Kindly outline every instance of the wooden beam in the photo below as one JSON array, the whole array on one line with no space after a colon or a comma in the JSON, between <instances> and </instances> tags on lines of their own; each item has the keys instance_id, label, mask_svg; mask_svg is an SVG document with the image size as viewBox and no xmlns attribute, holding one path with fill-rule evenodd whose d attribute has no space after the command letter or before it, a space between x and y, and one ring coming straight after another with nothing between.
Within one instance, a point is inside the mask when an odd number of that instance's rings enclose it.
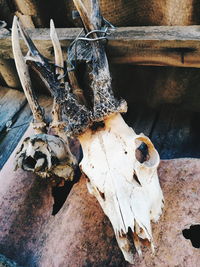
<instances>
[{"instance_id":1,"label":"wooden beam","mask_svg":"<svg viewBox=\"0 0 200 267\"><path fill-rule=\"evenodd\" d=\"M17 88L21 88L21 86L16 69L15 64L13 59L4 59L0 58L0 71L1 75L5 82L8 87L16 89Z\"/></svg>"},{"instance_id":2,"label":"wooden beam","mask_svg":"<svg viewBox=\"0 0 200 267\"><path fill-rule=\"evenodd\" d=\"M0 86L0 99L2 99L5 94L11 89L7 87Z\"/></svg>"},{"instance_id":3,"label":"wooden beam","mask_svg":"<svg viewBox=\"0 0 200 267\"><path fill-rule=\"evenodd\" d=\"M143 26L141 27L128 27L118 28L115 33L108 37L109 40L108 45L108 56L111 62L111 63L122 64L149 65L187 67L200 68L200 26ZM43 29L33 29L29 30L29 33L34 42L43 55L53 60L52 50L53 50L50 38L49 29ZM77 35L80 31L80 28L67 29L63 28L61 29L57 29L58 34L63 50L66 51L66 47L68 47L70 43ZM0 58L13 58L10 37L10 32L0 32ZM27 52L26 47L23 41L21 43L23 52Z\"/></svg>"},{"instance_id":4,"label":"wooden beam","mask_svg":"<svg viewBox=\"0 0 200 267\"><path fill-rule=\"evenodd\" d=\"M5 130L7 123L8 123L12 124L15 116L26 103L27 102L24 93L20 92L16 90L10 89L0 100L0 133L4 130Z\"/></svg>"}]
</instances>

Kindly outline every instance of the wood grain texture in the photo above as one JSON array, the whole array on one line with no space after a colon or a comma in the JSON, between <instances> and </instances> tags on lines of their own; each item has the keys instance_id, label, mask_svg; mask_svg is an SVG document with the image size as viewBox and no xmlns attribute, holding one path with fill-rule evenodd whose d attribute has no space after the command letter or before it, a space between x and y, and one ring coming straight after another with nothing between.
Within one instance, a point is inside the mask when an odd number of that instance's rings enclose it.
<instances>
[{"instance_id":1,"label":"wood grain texture","mask_svg":"<svg viewBox=\"0 0 200 267\"><path fill-rule=\"evenodd\" d=\"M168 159L189 157L196 158L200 158L200 145L198 140L200 132L200 128L197 122L199 119L199 113L186 110L182 109L176 105L163 105L157 113L156 119L154 122L150 136L151 139L158 151L160 155L161 159Z\"/></svg>"},{"instance_id":2,"label":"wood grain texture","mask_svg":"<svg viewBox=\"0 0 200 267\"><path fill-rule=\"evenodd\" d=\"M0 169L2 168L19 142L29 125L32 120L32 114L30 108L28 104L26 104L26 99L22 106L22 100L25 99L24 94L15 90L9 90L7 88L3 88L4 93L7 90L9 91L1 98L0 103L0 129L4 129L0 133ZM45 108L45 113L48 121L50 121L50 113L52 106L52 98L45 96L40 96L39 101L40 105ZM12 121L10 128L7 132L6 130L6 123L8 120ZM16 97L18 92L20 97ZM1 87L0 89L0 96L1 94ZM13 97L13 92L14 94L15 97ZM6 111L7 113L9 115L6 115Z\"/></svg>"},{"instance_id":3,"label":"wood grain texture","mask_svg":"<svg viewBox=\"0 0 200 267\"><path fill-rule=\"evenodd\" d=\"M16 113L20 111L21 108L25 105L26 101L26 99L23 93L16 90L14 90L10 89L0 100L0 134L5 128L7 123L13 120Z\"/></svg>"},{"instance_id":4,"label":"wood grain texture","mask_svg":"<svg viewBox=\"0 0 200 267\"><path fill-rule=\"evenodd\" d=\"M146 135L146 136L150 136L154 123L156 120L157 113L155 109L148 108L147 106L140 106L135 109L131 107L129 109L125 119L129 125L133 128L137 135L142 133Z\"/></svg>"},{"instance_id":5,"label":"wood grain texture","mask_svg":"<svg viewBox=\"0 0 200 267\"><path fill-rule=\"evenodd\" d=\"M11 89L7 87L0 86L0 99L2 99L5 94Z\"/></svg>"},{"instance_id":6,"label":"wood grain texture","mask_svg":"<svg viewBox=\"0 0 200 267\"><path fill-rule=\"evenodd\" d=\"M21 88L21 86L16 69L15 64L13 59L6 59L6 60L1 58L0 61L0 71L1 75L5 82L8 87L15 88Z\"/></svg>"},{"instance_id":7,"label":"wood grain texture","mask_svg":"<svg viewBox=\"0 0 200 267\"><path fill-rule=\"evenodd\" d=\"M27 103L26 105L22 110L18 118L14 124L13 124L11 129L7 132L2 133L1 135L0 150L0 169L1 169L19 142L29 125L32 119L31 111Z\"/></svg>"},{"instance_id":8,"label":"wood grain texture","mask_svg":"<svg viewBox=\"0 0 200 267\"><path fill-rule=\"evenodd\" d=\"M189 111L183 108L179 105L169 104L164 104L156 109L150 108L144 105L132 105L125 116L125 119L129 126L131 126L137 134L142 132L149 137L159 153L161 159L169 159L189 157L194 158L200 158L200 145L199 141L200 130L200 126L198 122L200 119L200 113L198 112Z\"/></svg>"},{"instance_id":9,"label":"wood grain texture","mask_svg":"<svg viewBox=\"0 0 200 267\"><path fill-rule=\"evenodd\" d=\"M109 37L108 48L108 56L111 62L117 63L126 63L142 65L168 66L191 67L200 68L200 26L151 26L147 27L143 26L144 27L125 27L119 28ZM49 29L33 29L28 31L32 39L42 54L48 58L53 59L53 47L50 38ZM58 36L62 47L65 53L67 48L70 43L78 34L81 30L78 28L69 29L57 29ZM0 57L7 58L13 58L10 37L10 33L0 34ZM22 52L26 53L27 51L26 47L23 41L21 41Z\"/></svg>"}]
</instances>

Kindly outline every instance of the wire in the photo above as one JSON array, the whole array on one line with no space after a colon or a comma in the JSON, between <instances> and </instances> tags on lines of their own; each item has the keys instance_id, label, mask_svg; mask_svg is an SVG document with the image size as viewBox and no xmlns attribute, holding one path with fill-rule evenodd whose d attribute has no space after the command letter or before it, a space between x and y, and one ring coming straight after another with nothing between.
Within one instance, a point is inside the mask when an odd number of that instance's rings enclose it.
<instances>
[{"instance_id":1,"label":"wire","mask_svg":"<svg viewBox=\"0 0 200 267\"><path fill-rule=\"evenodd\" d=\"M11 127L12 126L7 127L6 132L7 132L15 128L17 128L25 125L30 123L30 121L28 121L22 124Z\"/></svg>"},{"instance_id":2,"label":"wire","mask_svg":"<svg viewBox=\"0 0 200 267\"><path fill-rule=\"evenodd\" d=\"M73 71L76 69L77 55L77 44L79 41L90 42L94 42L103 40L107 40L107 35L108 35L112 34L110 33L116 30L116 28L109 22L104 18L103 19L105 25L102 29L98 30L93 30L82 36L80 35L83 33L84 29L81 30L81 31L70 45L68 48L67 52L68 56L67 65L67 71ZM100 36L95 38L90 38L89 36L94 33L102 34L104 36ZM70 59L70 56L73 48L74 46L74 53L75 59L73 60Z\"/></svg>"}]
</instances>

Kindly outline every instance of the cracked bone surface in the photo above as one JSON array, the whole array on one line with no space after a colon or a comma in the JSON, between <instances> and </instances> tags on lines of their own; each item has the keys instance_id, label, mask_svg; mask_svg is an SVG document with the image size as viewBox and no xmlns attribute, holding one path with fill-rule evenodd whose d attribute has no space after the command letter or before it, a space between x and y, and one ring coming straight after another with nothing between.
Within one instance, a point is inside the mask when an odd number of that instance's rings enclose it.
<instances>
[{"instance_id":1,"label":"cracked bone surface","mask_svg":"<svg viewBox=\"0 0 200 267\"><path fill-rule=\"evenodd\" d=\"M94 134L92 130L89 130L79 138L81 143L84 155L83 159L80 164L82 170L88 177L88 191L96 197L105 213L111 221L116 237L118 243L124 255L125 259L131 263L133 262L133 254L131 251L131 244L129 240L129 234L132 235L137 252L141 255L140 243L147 239L153 248L153 240L151 228L151 220L155 222L158 220L162 212L163 200L163 195L159 183L157 172L157 168L160 162L158 154L153 145L148 138L143 135L136 135L134 131L124 121L120 114L115 114L105 119L105 127ZM137 159L137 148L142 144L146 144L148 151L147 159L143 161Z\"/></svg>"},{"instance_id":2,"label":"cracked bone surface","mask_svg":"<svg viewBox=\"0 0 200 267\"><path fill-rule=\"evenodd\" d=\"M123 100L119 101L114 98L111 86L111 79L107 59L103 44L98 40L91 42L92 59L90 63L91 73L91 87L94 96L93 117L94 121L103 121L103 125L95 130L89 129L79 136L83 151L83 158L80 164L82 170L88 178L88 190L96 197L105 213L111 221L116 237L119 246L126 260L133 264L133 252L131 249L131 238L133 240L137 251L141 255L141 250L140 243L144 240L150 243L152 250L154 250L153 240L151 226L151 221L157 222L162 212L163 202L163 196L158 179L157 170L160 161L158 153L149 139L143 135L137 135L124 121L120 113L126 111L126 104ZM74 3L82 19L87 35L94 39L101 37L98 32L103 25L97 0L74 0ZM147 148L148 152L145 159L138 161L137 156L138 152L137 149L141 144L145 144Z\"/></svg>"},{"instance_id":3,"label":"cracked bone surface","mask_svg":"<svg viewBox=\"0 0 200 267\"><path fill-rule=\"evenodd\" d=\"M157 168L160 160L158 154L150 140L142 134L138 135L125 122L120 113L126 112L127 106L125 100L117 100L114 96L111 85L111 78L104 46L106 32L108 28L107 21L103 20L99 10L98 0L74 0L75 5L82 19L86 35L78 38L72 43L68 52L68 63L85 64L88 84L85 89L83 81L81 90L84 96L88 95L82 102L75 92L80 87L78 83L83 75L77 79L76 75L80 75L75 68L74 75L65 78L65 86L60 86L55 74L51 72L47 60L43 58L32 44L30 39L22 28L21 33L27 44L31 45L30 52L31 56L27 57L29 64L37 70L54 97L54 112L59 112L58 116L54 115L53 123L57 130L58 137L47 136L43 133L40 139L38 135L25 141L23 146L18 154L18 166L43 174L43 167L47 173L63 171L65 175L69 175L64 167L68 164L73 167L73 159L67 159L70 154L70 149L65 156L64 145L64 139L60 139L64 133L78 138L81 144L83 152L83 158L80 164L82 170L88 180L88 190L96 197L105 213L111 221L118 244L126 260L133 264L134 251L132 247L133 240L137 251L141 254L141 243L150 244L153 251L154 247L151 226L151 221L157 222L162 212L163 196L157 174ZM63 122L62 133L56 123L57 118ZM140 155L141 146L145 146L147 151L146 155ZM77 88L72 88L74 83ZM55 142L50 142L54 138ZM61 142L61 147L57 144ZM54 161L54 156L58 161ZM66 147L68 147L66 138Z\"/></svg>"}]
</instances>

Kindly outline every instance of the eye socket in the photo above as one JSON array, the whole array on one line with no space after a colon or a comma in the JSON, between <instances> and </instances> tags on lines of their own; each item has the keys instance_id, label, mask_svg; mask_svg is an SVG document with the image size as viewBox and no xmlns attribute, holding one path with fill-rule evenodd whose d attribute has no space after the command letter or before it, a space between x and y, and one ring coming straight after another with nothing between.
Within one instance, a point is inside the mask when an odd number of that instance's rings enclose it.
<instances>
[{"instance_id":1,"label":"eye socket","mask_svg":"<svg viewBox=\"0 0 200 267\"><path fill-rule=\"evenodd\" d=\"M30 156L28 156L25 160L24 158L23 165L26 166L31 169L35 169L34 168L36 164L36 160Z\"/></svg>"},{"instance_id":2,"label":"eye socket","mask_svg":"<svg viewBox=\"0 0 200 267\"><path fill-rule=\"evenodd\" d=\"M149 152L148 147L143 141L137 148L135 152L136 159L141 163L142 163L148 160L150 156L149 157Z\"/></svg>"},{"instance_id":3,"label":"eye socket","mask_svg":"<svg viewBox=\"0 0 200 267\"><path fill-rule=\"evenodd\" d=\"M154 167L159 161L159 156L156 150L151 142L148 138L144 136L140 136L135 139L136 146L135 155L136 159L142 164L144 164L148 167Z\"/></svg>"}]
</instances>

